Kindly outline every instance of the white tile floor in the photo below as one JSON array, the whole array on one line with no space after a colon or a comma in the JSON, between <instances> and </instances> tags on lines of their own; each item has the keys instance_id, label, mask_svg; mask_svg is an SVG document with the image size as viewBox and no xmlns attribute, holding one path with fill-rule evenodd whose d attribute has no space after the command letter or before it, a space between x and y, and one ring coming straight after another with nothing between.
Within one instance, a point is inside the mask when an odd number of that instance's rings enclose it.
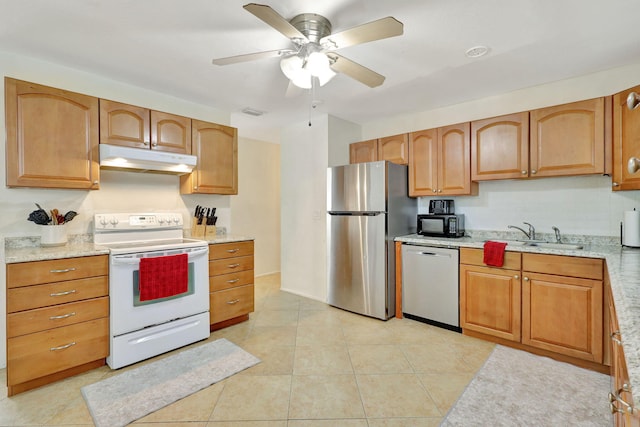
<instances>
[{"instance_id":1,"label":"white tile floor","mask_svg":"<svg viewBox=\"0 0 640 427\"><path fill-rule=\"evenodd\" d=\"M279 274L256 279L256 309L249 321L213 333L209 340L225 337L261 359L262 363L151 414L135 423L152 426L225 427L314 427L318 426L373 427L437 426L493 349L493 344L406 319L376 320L339 310L322 303L280 291ZM0 396L0 426L48 425L67 426L93 426L79 388L113 374L107 366L9 398L6 394L6 371L0 369L0 380L3 385Z\"/></svg>"}]
</instances>

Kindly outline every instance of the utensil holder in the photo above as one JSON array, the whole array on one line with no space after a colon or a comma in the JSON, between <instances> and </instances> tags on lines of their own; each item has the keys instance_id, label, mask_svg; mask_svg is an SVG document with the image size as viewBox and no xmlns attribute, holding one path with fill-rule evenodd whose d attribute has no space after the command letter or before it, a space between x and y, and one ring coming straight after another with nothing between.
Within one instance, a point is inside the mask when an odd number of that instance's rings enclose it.
<instances>
[{"instance_id":1,"label":"utensil holder","mask_svg":"<svg viewBox=\"0 0 640 427\"><path fill-rule=\"evenodd\" d=\"M51 246L64 246L67 242L67 231L66 227L63 223L62 225L44 225L40 227L41 233L41 245L46 247Z\"/></svg>"}]
</instances>

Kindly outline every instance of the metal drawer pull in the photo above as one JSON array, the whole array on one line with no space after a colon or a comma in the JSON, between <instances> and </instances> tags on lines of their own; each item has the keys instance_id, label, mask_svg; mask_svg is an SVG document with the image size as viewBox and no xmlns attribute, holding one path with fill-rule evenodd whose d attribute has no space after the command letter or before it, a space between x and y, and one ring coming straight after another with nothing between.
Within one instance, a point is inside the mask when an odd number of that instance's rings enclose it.
<instances>
[{"instance_id":1,"label":"metal drawer pull","mask_svg":"<svg viewBox=\"0 0 640 427\"><path fill-rule=\"evenodd\" d=\"M71 343L57 347L54 347L50 348L50 351L56 351L66 349L74 345L76 345L76 342L71 342Z\"/></svg>"},{"instance_id":2,"label":"metal drawer pull","mask_svg":"<svg viewBox=\"0 0 640 427\"><path fill-rule=\"evenodd\" d=\"M65 292L53 293L50 294L51 297L62 296L68 295L71 294L76 293L76 292L75 288L74 290L66 291Z\"/></svg>"},{"instance_id":3,"label":"metal drawer pull","mask_svg":"<svg viewBox=\"0 0 640 427\"><path fill-rule=\"evenodd\" d=\"M240 299L234 299L236 300L227 301L227 305L228 304L232 305L237 303L240 302Z\"/></svg>"},{"instance_id":4,"label":"metal drawer pull","mask_svg":"<svg viewBox=\"0 0 640 427\"><path fill-rule=\"evenodd\" d=\"M50 273L64 273L69 272L76 271L76 268L72 268L74 267L70 268L57 270L50 270Z\"/></svg>"},{"instance_id":5,"label":"metal drawer pull","mask_svg":"<svg viewBox=\"0 0 640 427\"><path fill-rule=\"evenodd\" d=\"M619 345L622 345L622 343L619 337L620 337L620 333L619 331L615 331L610 334L610 336L611 340L615 343Z\"/></svg>"},{"instance_id":6,"label":"metal drawer pull","mask_svg":"<svg viewBox=\"0 0 640 427\"><path fill-rule=\"evenodd\" d=\"M67 314L56 316L50 316L49 318L50 320L63 319L71 317L76 315L76 312L72 312Z\"/></svg>"},{"instance_id":7,"label":"metal drawer pull","mask_svg":"<svg viewBox=\"0 0 640 427\"><path fill-rule=\"evenodd\" d=\"M239 281L239 279L231 279L233 280L228 280L227 283L235 283Z\"/></svg>"},{"instance_id":8,"label":"metal drawer pull","mask_svg":"<svg viewBox=\"0 0 640 427\"><path fill-rule=\"evenodd\" d=\"M236 249L230 249L225 252L231 253L235 253L239 251L240 249L238 248L234 248Z\"/></svg>"},{"instance_id":9,"label":"metal drawer pull","mask_svg":"<svg viewBox=\"0 0 640 427\"><path fill-rule=\"evenodd\" d=\"M236 264L230 264L229 263L228 268L235 268L241 265L238 263L234 263Z\"/></svg>"}]
</instances>

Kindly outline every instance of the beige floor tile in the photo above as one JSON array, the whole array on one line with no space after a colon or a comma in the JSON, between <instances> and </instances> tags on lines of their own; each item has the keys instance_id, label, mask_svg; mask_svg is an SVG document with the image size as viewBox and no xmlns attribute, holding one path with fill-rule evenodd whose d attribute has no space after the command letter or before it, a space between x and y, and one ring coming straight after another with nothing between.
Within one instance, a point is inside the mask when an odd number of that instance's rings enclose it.
<instances>
[{"instance_id":1,"label":"beige floor tile","mask_svg":"<svg viewBox=\"0 0 640 427\"><path fill-rule=\"evenodd\" d=\"M454 374L451 373L447 374L419 374L418 377L425 387L443 416L444 416L451 407L458 399L474 376L472 373L462 373Z\"/></svg>"},{"instance_id":2,"label":"beige floor tile","mask_svg":"<svg viewBox=\"0 0 640 427\"><path fill-rule=\"evenodd\" d=\"M463 358L464 350L457 346L449 345L446 343L435 342L427 344L400 345L407 359L416 373L447 373L474 372L477 370L474 366L470 366Z\"/></svg>"},{"instance_id":3,"label":"beige floor tile","mask_svg":"<svg viewBox=\"0 0 640 427\"><path fill-rule=\"evenodd\" d=\"M50 426L53 425L66 425L83 426L81 425L93 426L94 424L90 413L83 397L79 396L71 401L64 409L58 412L50 419L48 421L46 425Z\"/></svg>"},{"instance_id":4,"label":"beige floor tile","mask_svg":"<svg viewBox=\"0 0 640 427\"><path fill-rule=\"evenodd\" d=\"M356 376L367 418L410 417L432 417L441 415L434 402L426 391L415 374L389 374L387 375L360 375Z\"/></svg>"},{"instance_id":5,"label":"beige floor tile","mask_svg":"<svg viewBox=\"0 0 640 427\"><path fill-rule=\"evenodd\" d=\"M297 326L299 311L297 310L264 310L256 315L254 326L258 327L273 326L271 327L286 326Z\"/></svg>"},{"instance_id":6,"label":"beige floor tile","mask_svg":"<svg viewBox=\"0 0 640 427\"><path fill-rule=\"evenodd\" d=\"M291 376L284 375L276 376L261 376L237 375L225 380L224 389L221 394L211 416L210 421L271 420L286 420L288 411L291 385Z\"/></svg>"},{"instance_id":7,"label":"beige floor tile","mask_svg":"<svg viewBox=\"0 0 640 427\"><path fill-rule=\"evenodd\" d=\"M245 344L249 345L274 346L291 346L295 345L296 341L297 327L293 326L282 326L280 327L254 327L248 335L245 341L240 343L241 346Z\"/></svg>"},{"instance_id":8,"label":"beige floor tile","mask_svg":"<svg viewBox=\"0 0 640 427\"><path fill-rule=\"evenodd\" d=\"M353 418L364 418L364 412L354 375L334 375L332 376L292 376L292 382L289 413L289 419L330 419Z\"/></svg>"},{"instance_id":9,"label":"beige floor tile","mask_svg":"<svg viewBox=\"0 0 640 427\"><path fill-rule=\"evenodd\" d=\"M302 326L314 327L335 328L341 328L342 325L339 313L333 310L303 310L301 307L297 325Z\"/></svg>"},{"instance_id":10,"label":"beige floor tile","mask_svg":"<svg viewBox=\"0 0 640 427\"><path fill-rule=\"evenodd\" d=\"M443 333L441 328L439 328L409 319L399 319L393 318L388 320L385 326L392 334L393 343L402 344L406 344L431 343L435 341L440 342L445 342L447 338Z\"/></svg>"},{"instance_id":11,"label":"beige floor tile","mask_svg":"<svg viewBox=\"0 0 640 427\"><path fill-rule=\"evenodd\" d=\"M355 374L370 374L393 373L413 373L413 369L400 348L394 345L349 345L349 353Z\"/></svg>"},{"instance_id":12,"label":"beige floor tile","mask_svg":"<svg viewBox=\"0 0 640 427\"><path fill-rule=\"evenodd\" d=\"M234 343L242 342L247 338L255 322L255 319L251 319L251 320L244 322L225 328L212 332L208 340L209 341L213 341L221 338L225 338Z\"/></svg>"},{"instance_id":13,"label":"beige floor tile","mask_svg":"<svg viewBox=\"0 0 640 427\"><path fill-rule=\"evenodd\" d=\"M280 420L278 421L231 421L209 422L205 427L287 427L287 420Z\"/></svg>"},{"instance_id":14,"label":"beige floor tile","mask_svg":"<svg viewBox=\"0 0 640 427\"><path fill-rule=\"evenodd\" d=\"M330 311L335 309L327 304L321 301L306 298L300 299L300 305L299 307L301 311L313 310L314 311Z\"/></svg>"},{"instance_id":15,"label":"beige floor tile","mask_svg":"<svg viewBox=\"0 0 640 427\"><path fill-rule=\"evenodd\" d=\"M257 357L261 359L261 362L254 366L241 372L239 375L289 375L293 373L293 365L295 346L267 346L244 344L242 348Z\"/></svg>"},{"instance_id":16,"label":"beige floor tile","mask_svg":"<svg viewBox=\"0 0 640 427\"><path fill-rule=\"evenodd\" d=\"M214 407L224 387L224 383L216 383L211 386L199 391L142 418L133 424L149 422L149 423L158 422L179 422L208 421L212 413Z\"/></svg>"},{"instance_id":17,"label":"beige floor tile","mask_svg":"<svg viewBox=\"0 0 640 427\"><path fill-rule=\"evenodd\" d=\"M348 345L388 344L393 342L393 333L381 323L375 324L355 324L343 325L343 334Z\"/></svg>"},{"instance_id":18,"label":"beige floor tile","mask_svg":"<svg viewBox=\"0 0 640 427\"><path fill-rule=\"evenodd\" d=\"M298 310L300 305L300 301L301 297L282 291L277 292L269 294L264 301L263 309L268 310Z\"/></svg>"},{"instance_id":19,"label":"beige floor tile","mask_svg":"<svg viewBox=\"0 0 640 427\"><path fill-rule=\"evenodd\" d=\"M367 419L337 419L335 420L293 420L289 421L287 427L337 427L335 426L344 427L368 427Z\"/></svg>"},{"instance_id":20,"label":"beige floor tile","mask_svg":"<svg viewBox=\"0 0 640 427\"><path fill-rule=\"evenodd\" d=\"M352 374L354 373L350 358L348 349L344 346L297 346L295 351L293 375L325 375Z\"/></svg>"},{"instance_id":21,"label":"beige floor tile","mask_svg":"<svg viewBox=\"0 0 640 427\"><path fill-rule=\"evenodd\" d=\"M346 346L345 338L341 327L312 326L306 325L299 325L297 329L296 338L296 345L303 346L332 345L341 345Z\"/></svg>"},{"instance_id":22,"label":"beige floor tile","mask_svg":"<svg viewBox=\"0 0 640 427\"><path fill-rule=\"evenodd\" d=\"M368 419L368 426L371 427L438 427L442 420L440 417L430 417L428 418L395 418L373 419Z\"/></svg>"},{"instance_id":23,"label":"beige floor tile","mask_svg":"<svg viewBox=\"0 0 640 427\"><path fill-rule=\"evenodd\" d=\"M208 422L148 422L150 423L145 423L133 424L137 427L145 426L154 427L206 427Z\"/></svg>"}]
</instances>

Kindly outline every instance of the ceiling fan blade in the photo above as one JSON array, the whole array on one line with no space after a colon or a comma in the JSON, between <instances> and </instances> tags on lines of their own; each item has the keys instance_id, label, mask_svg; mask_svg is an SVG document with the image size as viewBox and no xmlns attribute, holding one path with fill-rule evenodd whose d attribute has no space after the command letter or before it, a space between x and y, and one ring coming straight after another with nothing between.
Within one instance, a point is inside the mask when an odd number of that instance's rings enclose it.
<instances>
[{"instance_id":1,"label":"ceiling fan blade","mask_svg":"<svg viewBox=\"0 0 640 427\"><path fill-rule=\"evenodd\" d=\"M290 81L289 82L288 87L287 87L285 95L286 98L293 98L298 96L302 94L304 90L304 89L301 88L295 85Z\"/></svg>"},{"instance_id":2,"label":"ceiling fan blade","mask_svg":"<svg viewBox=\"0 0 640 427\"><path fill-rule=\"evenodd\" d=\"M212 60L212 64L220 66L263 59L281 56L293 52L292 50L288 49L279 49L281 50L266 51L248 54L238 55L229 57L214 59Z\"/></svg>"},{"instance_id":3,"label":"ceiling fan blade","mask_svg":"<svg viewBox=\"0 0 640 427\"><path fill-rule=\"evenodd\" d=\"M288 21L269 6L254 3L250 3L243 6L243 8L275 29L290 39L296 39L307 40L306 36L297 29Z\"/></svg>"},{"instance_id":4,"label":"ceiling fan blade","mask_svg":"<svg viewBox=\"0 0 640 427\"><path fill-rule=\"evenodd\" d=\"M403 23L392 17L388 17L367 23L333 34L331 34L320 39L320 44L326 49L330 50L337 49L391 37L398 36L403 34Z\"/></svg>"},{"instance_id":5,"label":"ceiling fan blade","mask_svg":"<svg viewBox=\"0 0 640 427\"><path fill-rule=\"evenodd\" d=\"M369 69L334 52L327 53L327 55L333 62L330 67L335 71L345 74L354 79L372 88L382 85L385 79L385 77Z\"/></svg>"}]
</instances>

